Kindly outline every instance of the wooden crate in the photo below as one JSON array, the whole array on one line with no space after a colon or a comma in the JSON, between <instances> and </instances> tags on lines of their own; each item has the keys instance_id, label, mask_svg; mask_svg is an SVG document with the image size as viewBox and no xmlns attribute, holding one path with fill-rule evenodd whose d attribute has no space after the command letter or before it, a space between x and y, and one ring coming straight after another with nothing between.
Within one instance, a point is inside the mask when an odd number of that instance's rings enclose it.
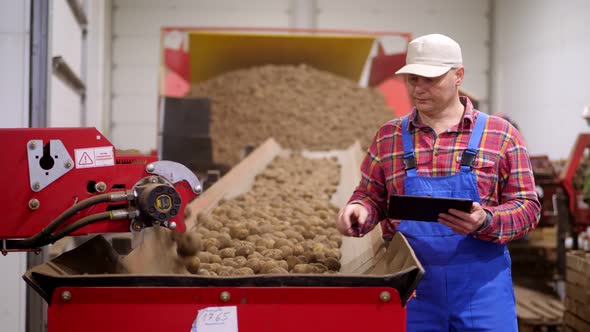
<instances>
[{"instance_id":1,"label":"wooden crate","mask_svg":"<svg viewBox=\"0 0 590 332\"><path fill-rule=\"evenodd\" d=\"M565 309L563 303L556 297L527 288L514 285L516 301L516 307L520 332L540 332L561 331L563 323L563 314Z\"/></svg>"},{"instance_id":2,"label":"wooden crate","mask_svg":"<svg viewBox=\"0 0 590 332\"><path fill-rule=\"evenodd\" d=\"M590 323L578 317L572 313L568 311L566 311L564 315L564 321L566 326L574 331L581 332L585 332L590 331Z\"/></svg>"},{"instance_id":3,"label":"wooden crate","mask_svg":"<svg viewBox=\"0 0 590 332\"><path fill-rule=\"evenodd\" d=\"M566 264L566 297L564 301L566 309L564 317L565 327L565 331L590 331L590 253L579 251L571 251L567 253Z\"/></svg>"}]
</instances>

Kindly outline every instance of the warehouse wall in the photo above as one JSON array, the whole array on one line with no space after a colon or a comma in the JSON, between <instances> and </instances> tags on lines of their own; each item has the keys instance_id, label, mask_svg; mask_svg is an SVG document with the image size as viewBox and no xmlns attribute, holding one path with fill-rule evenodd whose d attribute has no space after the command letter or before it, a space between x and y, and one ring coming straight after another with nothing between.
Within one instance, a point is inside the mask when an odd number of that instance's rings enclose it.
<instances>
[{"instance_id":1,"label":"warehouse wall","mask_svg":"<svg viewBox=\"0 0 590 332\"><path fill-rule=\"evenodd\" d=\"M72 13L71 9L65 0L52 0L50 3L50 49L49 53L51 57L57 56L61 56L67 64L79 78L82 78L82 69L85 64L85 59L83 56L83 38L82 30ZM48 126L55 127L77 127L84 126L82 102L80 96L75 92L63 81L55 75L51 75L49 93L49 105Z\"/></svg>"},{"instance_id":2,"label":"warehouse wall","mask_svg":"<svg viewBox=\"0 0 590 332\"><path fill-rule=\"evenodd\" d=\"M590 91L587 80L590 73L590 53L588 13L590 13L590 2L583 0L522 0L518 1L498 0L494 2L494 42L493 65L494 70L493 87L493 110L507 113L518 123L527 141L531 154L548 154L552 159L567 158L578 133L588 131L588 127L582 117L582 111L585 106L590 104Z\"/></svg>"},{"instance_id":3,"label":"warehouse wall","mask_svg":"<svg viewBox=\"0 0 590 332\"><path fill-rule=\"evenodd\" d=\"M88 17L86 55L87 62L85 79L86 87L86 126L95 127L107 137L110 137L110 111L111 81L110 77L111 71L111 0L102 0L100 1L86 1L86 8Z\"/></svg>"},{"instance_id":4,"label":"warehouse wall","mask_svg":"<svg viewBox=\"0 0 590 332\"><path fill-rule=\"evenodd\" d=\"M482 99L482 110L487 106L488 83L487 72L488 68L489 0L424 0L408 2L403 0L369 0L361 2L353 0L266 0L243 1L235 0L209 1L173 0L169 1L113 0L112 17L112 90L111 101L112 123L112 140L118 148L137 148L145 152L156 147L156 127L160 26L206 26L301 27L302 22L322 28L373 30L392 30L412 32L415 36L435 32L449 34L463 45L467 76L464 86L467 91ZM306 11L315 3L315 17L306 16ZM302 16L292 14L298 10Z\"/></svg>"},{"instance_id":5,"label":"warehouse wall","mask_svg":"<svg viewBox=\"0 0 590 332\"><path fill-rule=\"evenodd\" d=\"M0 124L0 128L19 127L27 127L29 122L28 113L28 83L29 69L30 5L29 1L15 0L0 0L0 74ZM0 330L4 331L25 332L25 312L26 284L21 278L26 269L26 253L13 253L6 256L0 256L0 292L2 300L0 304Z\"/></svg>"},{"instance_id":6,"label":"warehouse wall","mask_svg":"<svg viewBox=\"0 0 590 332\"><path fill-rule=\"evenodd\" d=\"M463 87L466 91L480 99L480 109L484 111L488 109L488 86L490 23L490 0L419 0L415 1L397 0L366 0L361 2L353 0L318 0L318 28L356 29L373 31L378 30L411 32L414 37L432 33L439 33L447 35L454 39L461 45L466 72ZM401 39L390 41L390 51L398 51L402 48Z\"/></svg>"}]
</instances>

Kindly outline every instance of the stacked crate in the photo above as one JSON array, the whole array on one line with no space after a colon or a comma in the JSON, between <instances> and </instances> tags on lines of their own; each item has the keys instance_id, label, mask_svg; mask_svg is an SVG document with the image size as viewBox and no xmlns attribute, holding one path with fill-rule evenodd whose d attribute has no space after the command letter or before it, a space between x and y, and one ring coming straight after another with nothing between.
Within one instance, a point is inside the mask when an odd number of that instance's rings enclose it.
<instances>
[{"instance_id":1,"label":"stacked crate","mask_svg":"<svg viewBox=\"0 0 590 332\"><path fill-rule=\"evenodd\" d=\"M590 331L590 252L576 251L567 252L566 273L566 296L565 301L566 311L564 317L566 327L566 331Z\"/></svg>"}]
</instances>

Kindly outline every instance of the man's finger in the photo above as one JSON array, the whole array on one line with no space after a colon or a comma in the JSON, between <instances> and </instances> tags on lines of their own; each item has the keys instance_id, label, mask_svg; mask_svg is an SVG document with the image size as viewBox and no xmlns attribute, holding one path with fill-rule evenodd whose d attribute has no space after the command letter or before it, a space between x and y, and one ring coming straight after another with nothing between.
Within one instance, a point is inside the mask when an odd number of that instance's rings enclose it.
<instances>
[{"instance_id":1,"label":"man's finger","mask_svg":"<svg viewBox=\"0 0 590 332\"><path fill-rule=\"evenodd\" d=\"M450 228L456 233L463 235L465 235L469 233L465 228L458 226L458 225L451 222L445 220L439 217L438 222Z\"/></svg>"}]
</instances>

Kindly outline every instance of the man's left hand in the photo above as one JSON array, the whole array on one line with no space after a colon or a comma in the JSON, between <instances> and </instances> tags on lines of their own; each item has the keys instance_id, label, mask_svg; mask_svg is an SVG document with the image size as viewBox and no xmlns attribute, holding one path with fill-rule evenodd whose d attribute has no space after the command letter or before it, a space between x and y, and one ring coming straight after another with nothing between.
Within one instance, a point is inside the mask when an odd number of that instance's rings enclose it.
<instances>
[{"instance_id":1,"label":"man's left hand","mask_svg":"<svg viewBox=\"0 0 590 332\"><path fill-rule=\"evenodd\" d=\"M455 209L451 209L446 213L439 214L438 222L449 227L455 232L459 234L466 235L472 233L480 228L483 224L486 218L487 214L478 202L474 202L469 213Z\"/></svg>"}]
</instances>

